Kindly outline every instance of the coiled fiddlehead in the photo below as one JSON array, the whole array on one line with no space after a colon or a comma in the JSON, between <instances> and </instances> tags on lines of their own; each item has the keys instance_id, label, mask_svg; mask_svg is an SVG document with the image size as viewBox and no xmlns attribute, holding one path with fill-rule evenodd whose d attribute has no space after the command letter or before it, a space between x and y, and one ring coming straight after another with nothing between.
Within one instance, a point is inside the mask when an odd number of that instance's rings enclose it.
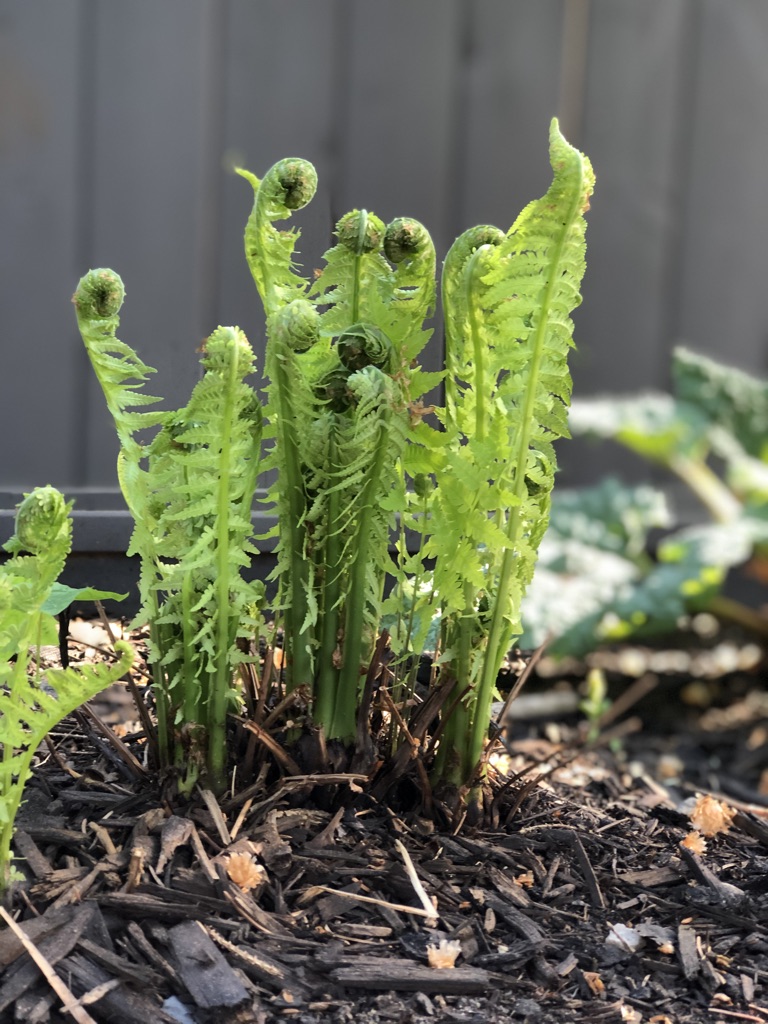
<instances>
[{"instance_id":1,"label":"coiled fiddlehead","mask_svg":"<svg viewBox=\"0 0 768 1024\"><path fill-rule=\"evenodd\" d=\"M316 192L317 178L315 168L307 161L290 157L275 164L261 180L246 170L237 169L237 173L250 182L254 191L254 204L245 229L245 246L246 258L263 303L267 316L274 314L280 307L303 295L309 287L308 283L293 270L293 255L299 231L279 231L273 225L275 221L283 220L309 203Z\"/></svg>"},{"instance_id":2,"label":"coiled fiddlehead","mask_svg":"<svg viewBox=\"0 0 768 1024\"><path fill-rule=\"evenodd\" d=\"M72 506L56 488L48 486L38 488L25 496L17 511L14 548L18 543L19 549L35 555L44 555L52 549L68 550L70 542L71 526L69 515Z\"/></svg>"},{"instance_id":3,"label":"coiled fiddlehead","mask_svg":"<svg viewBox=\"0 0 768 1024\"><path fill-rule=\"evenodd\" d=\"M407 260L413 260L426 252L431 244L431 239L425 227L413 218L400 217L390 222L387 226L383 243L384 254L393 264L399 264Z\"/></svg>"},{"instance_id":4,"label":"coiled fiddlehead","mask_svg":"<svg viewBox=\"0 0 768 1024\"><path fill-rule=\"evenodd\" d=\"M341 333L336 340L336 345L341 362L349 371L354 372L370 365L389 371L392 363L394 351L392 343L382 330L372 324L359 323L351 326Z\"/></svg>"}]
</instances>

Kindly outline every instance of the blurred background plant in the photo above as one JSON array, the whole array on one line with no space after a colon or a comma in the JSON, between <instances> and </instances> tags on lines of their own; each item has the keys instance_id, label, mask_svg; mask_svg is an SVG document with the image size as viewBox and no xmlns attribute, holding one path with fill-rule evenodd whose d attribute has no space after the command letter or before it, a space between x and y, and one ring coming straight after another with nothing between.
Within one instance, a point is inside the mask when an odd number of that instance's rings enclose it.
<instances>
[{"instance_id":1,"label":"blurred background plant","mask_svg":"<svg viewBox=\"0 0 768 1024\"><path fill-rule=\"evenodd\" d=\"M541 547L539 567L524 604L524 646L536 647L551 635L551 654L582 656L602 643L674 633L683 616L704 611L767 638L768 616L723 592L730 572L741 565L760 580L768 579L768 382L679 347L672 355L672 392L574 400L569 420L573 434L611 440L662 467L685 484L709 520L682 525L665 492L649 485L629 486L612 477L592 487L555 493L550 529Z\"/></svg>"}]
</instances>

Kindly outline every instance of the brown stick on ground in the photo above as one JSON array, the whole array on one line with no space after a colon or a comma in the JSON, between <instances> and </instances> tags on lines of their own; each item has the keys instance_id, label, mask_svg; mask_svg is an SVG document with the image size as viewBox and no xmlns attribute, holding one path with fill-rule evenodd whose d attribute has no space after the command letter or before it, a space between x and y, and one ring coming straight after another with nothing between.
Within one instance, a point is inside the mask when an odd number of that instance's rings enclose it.
<instances>
[{"instance_id":1,"label":"brown stick on ground","mask_svg":"<svg viewBox=\"0 0 768 1024\"><path fill-rule=\"evenodd\" d=\"M372 658L367 673L361 701L357 712L356 729L356 743L354 756L351 765L352 771L363 770L368 770L374 759L374 746L370 731L369 715L375 681L379 676L382 667L383 655L389 641L389 632L384 628L377 640Z\"/></svg>"}]
</instances>

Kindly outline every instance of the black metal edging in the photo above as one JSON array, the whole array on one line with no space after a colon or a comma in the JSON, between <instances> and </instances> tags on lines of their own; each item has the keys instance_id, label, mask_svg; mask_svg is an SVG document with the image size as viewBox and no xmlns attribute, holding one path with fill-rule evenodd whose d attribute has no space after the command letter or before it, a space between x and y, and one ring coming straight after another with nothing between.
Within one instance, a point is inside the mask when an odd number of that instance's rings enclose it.
<instances>
[{"instance_id":1,"label":"black metal edging","mask_svg":"<svg viewBox=\"0 0 768 1024\"><path fill-rule=\"evenodd\" d=\"M73 527L72 555L98 554L126 555L133 529L133 520L118 490L72 489L61 488L66 497L75 503L72 513ZM4 544L13 534L16 508L25 494L20 490L0 492L0 544ZM261 536L269 532L277 521L274 514L257 509L252 512L255 535ZM276 543L274 538L258 542L259 551L271 555Z\"/></svg>"}]
</instances>

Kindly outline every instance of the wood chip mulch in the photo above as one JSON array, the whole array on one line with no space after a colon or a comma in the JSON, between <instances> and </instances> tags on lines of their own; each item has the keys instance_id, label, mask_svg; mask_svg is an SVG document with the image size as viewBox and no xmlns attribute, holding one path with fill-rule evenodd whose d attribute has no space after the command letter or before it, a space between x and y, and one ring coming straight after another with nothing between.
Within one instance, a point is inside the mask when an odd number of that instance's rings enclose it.
<instances>
[{"instance_id":1,"label":"wood chip mulch","mask_svg":"<svg viewBox=\"0 0 768 1024\"><path fill-rule=\"evenodd\" d=\"M768 1024L768 809L729 798L725 824L700 847L689 816L696 794L662 784L640 763L602 749L582 749L563 759L561 744L544 739L513 741L504 771L535 761L543 775L537 786L512 783L495 828L443 833L418 812L397 812L369 796L364 776L348 774L262 779L219 800L199 789L187 803L165 799L151 775L99 742L92 715L82 715L63 724L28 788L14 841L24 877L0 910L0 1022L181 1024L449 1022L479 1024L486 1022L633 1022L649 1024Z\"/></svg>"}]
</instances>

